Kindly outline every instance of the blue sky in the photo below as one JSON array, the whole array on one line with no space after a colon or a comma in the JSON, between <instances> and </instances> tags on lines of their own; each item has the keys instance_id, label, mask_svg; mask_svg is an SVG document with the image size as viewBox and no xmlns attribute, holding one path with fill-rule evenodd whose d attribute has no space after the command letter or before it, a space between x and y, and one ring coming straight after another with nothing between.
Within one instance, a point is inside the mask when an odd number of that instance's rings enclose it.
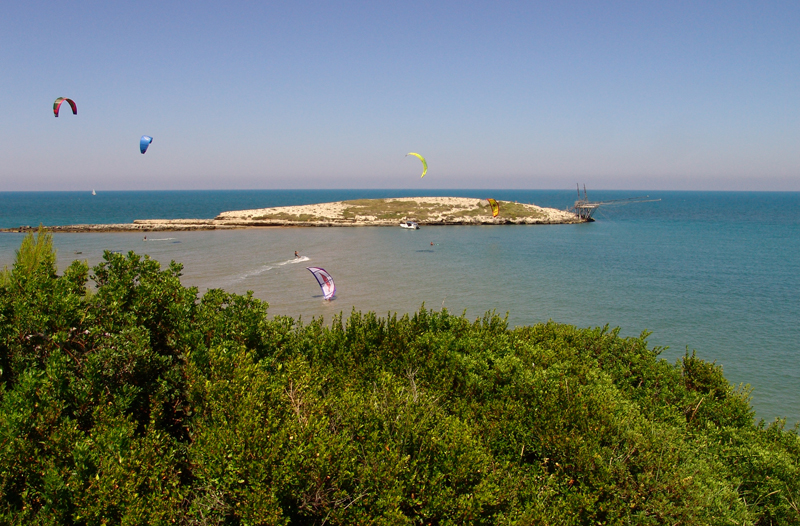
<instances>
[{"instance_id":1,"label":"blue sky","mask_svg":"<svg viewBox=\"0 0 800 526\"><path fill-rule=\"evenodd\" d=\"M576 182L595 189L800 190L800 2L781 2L433 2L200 2L177 4L158 2L15 2L4 5L0 19L0 90L6 106L0 117L0 190L331 188L572 188ZM52 101L60 95L75 99L80 112L52 117ZM427 156L430 172L421 180L419 160L403 156L411 150ZM140 135L155 137L146 156L137 151Z\"/></svg>"}]
</instances>

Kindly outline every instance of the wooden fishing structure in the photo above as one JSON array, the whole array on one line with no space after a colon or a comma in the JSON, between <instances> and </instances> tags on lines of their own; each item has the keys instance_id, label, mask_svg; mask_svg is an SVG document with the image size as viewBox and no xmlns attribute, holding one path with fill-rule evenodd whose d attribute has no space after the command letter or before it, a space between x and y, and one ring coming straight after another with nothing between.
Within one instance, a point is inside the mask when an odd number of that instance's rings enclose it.
<instances>
[{"instance_id":1,"label":"wooden fishing structure","mask_svg":"<svg viewBox=\"0 0 800 526\"><path fill-rule=\"evenodd\" d=\"M606 201L594 202L589 201L585 185L583 188L583 198L581 195L580 186L576 184L578 199L570 210L580 217L584 222L591 222L595 221L593 215L600 206L607 205L622 205L637 202L653 202L660 201L660 199L649 199L649 196L640 196L622 199L618 199Z\"/></svg>"}]
</instances>

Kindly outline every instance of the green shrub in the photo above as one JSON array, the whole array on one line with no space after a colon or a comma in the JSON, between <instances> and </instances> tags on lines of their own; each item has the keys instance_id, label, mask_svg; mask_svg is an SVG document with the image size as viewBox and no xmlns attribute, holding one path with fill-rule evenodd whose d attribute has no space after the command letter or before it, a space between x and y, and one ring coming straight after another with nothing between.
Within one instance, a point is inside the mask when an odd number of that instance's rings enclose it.
<instances>
[{"instance_id":1,"label":"green shrub","mask_svg":"<svg viewBox=\"0 0 800 526\"><path fill-rule=\"evenodd\" d=\"M57 276L51 239L42 231L26 240L0 292L0 523L31 524L800 524L800 437L782 423L754 423L747 389L730 386L719 367L688 354L674 366L659 358L660 349L647 346L647 334L627 339L607 328L581 329L551 322L512 330L493 312L475 320L422 308L413 315L379 317L358 312L303 324L285 316L268 319L266 302L213 289L202 296L180 284L181 265L162 267L147 257L107 253L92 271L78 261ZM97 285L95 294L86 293L89 278Z\"/></svg>"}]
</instances>

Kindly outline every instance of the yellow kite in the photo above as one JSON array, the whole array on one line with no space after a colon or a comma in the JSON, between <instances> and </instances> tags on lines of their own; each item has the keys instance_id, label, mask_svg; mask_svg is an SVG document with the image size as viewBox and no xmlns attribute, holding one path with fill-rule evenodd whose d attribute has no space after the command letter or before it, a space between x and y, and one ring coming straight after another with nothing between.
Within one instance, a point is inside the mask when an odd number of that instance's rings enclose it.
<instances>
[{"instance_id":1,"label":"yellow kite","mask_svg":"<svg viewBox=\"0 0 800 526\"><path fill-rule=\"evenodd\" d=\"M497 217L499 214L499 205L497 201L495 199L489 198L487 200L491 206L493 214L493 217Z\"/></svg>"},{"instance_id":2,"label":"yellow kite","mask_svg":"<svg viewBox=\"0 0 800 526\"><path fill-rule=\"evenodd\" d=\"M411 155L416 157L420 159L422 163L423 167L423 171L421 177L422 178L426 174L427 170L427 163L424 157L417 153L410 152L405 156Z\"/></svg>"}]
</instances>

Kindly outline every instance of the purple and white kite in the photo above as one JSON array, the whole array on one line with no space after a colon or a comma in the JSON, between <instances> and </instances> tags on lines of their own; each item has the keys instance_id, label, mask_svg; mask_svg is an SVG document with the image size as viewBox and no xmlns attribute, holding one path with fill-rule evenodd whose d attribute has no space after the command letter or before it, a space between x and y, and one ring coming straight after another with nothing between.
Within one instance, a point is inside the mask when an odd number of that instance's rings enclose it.
<instances>
[{"instance_id":1,"label":"purple and white kite","mask_svg":"<svg viewBox=\"0 0 800 526\"><path fill-rule=\"evenodd\" d=\"M332 276L322 268L318 267L306 267L313 274L321 288L325 300L331 300L335 294L336 290Z\"/></svg>"}]
</instances>

